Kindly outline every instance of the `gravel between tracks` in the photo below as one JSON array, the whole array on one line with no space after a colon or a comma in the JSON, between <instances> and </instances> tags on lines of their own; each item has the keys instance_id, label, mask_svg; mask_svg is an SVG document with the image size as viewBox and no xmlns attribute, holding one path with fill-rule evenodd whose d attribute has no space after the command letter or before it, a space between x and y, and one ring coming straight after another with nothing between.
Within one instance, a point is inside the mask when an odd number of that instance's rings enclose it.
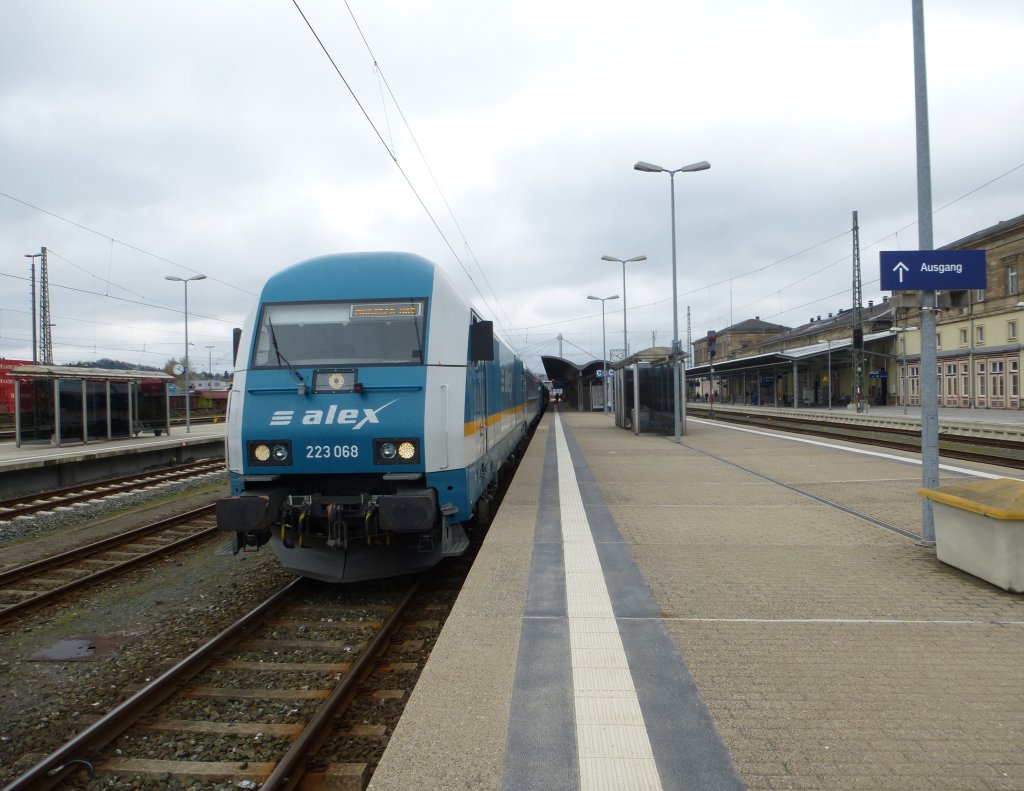
<instances>
[{"instance_id":1,"label":"gravel between tracks","mask_svg":"<svg viewBox=\"0 0 1024 791\"><path fill-rule=\"evenodd\" d=\"M0 627L0 781L11 780L200 644L292 578L279 570L270 551L239 555L217 554L227 538L219 538L114 581L107 582L72 603L23 616L22 620ZM184 507L197 508L226 495L225 475L218 473L198 481L164 484L157 488L43 516L0 523L0 554L3 566L14 565L102 538L181 511ZM96 647L93 656L71 661L40 661L32 657L64 640L88 640ZM88 784L90 788L234 788L232 784L182 786L169 779L158 782L139 782L110 786L106 780ZM110 515L110 508L134 510Z\"/></svg>"}]
</instances>

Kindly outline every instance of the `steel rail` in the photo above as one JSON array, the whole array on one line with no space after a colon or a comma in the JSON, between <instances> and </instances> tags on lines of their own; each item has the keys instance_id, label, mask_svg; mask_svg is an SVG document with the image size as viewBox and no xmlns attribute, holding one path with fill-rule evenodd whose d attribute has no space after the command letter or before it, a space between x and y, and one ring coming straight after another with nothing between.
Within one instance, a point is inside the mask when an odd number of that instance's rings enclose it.
<instances>
[{"instance_id":1,"label":"steel rail","mask_svg":"<svg viewBox=\"0 0 1024 791\"><path fill-rule=\"evenodd\" d=\"M0 502L0 520L9 520L16 517L51 510L71 504L100 499L116 494L133 491L140 486L155 485L189 478L206 469L212 470L217 467L223 468L223 460L206 461L183 465L159 472L139 473L72 486L26 496L10 498ZM43 502L38 501L42 497L50 498Z\"/></svg>"},{"instance_id":2,"label":"steel rail","mask_svg":"<svg viewBox=\"0 0 1024 791\"><path fill-rule=\"evenodd\" d=\"M89 758L119 736L140 718L169 697L184 683L208 667L210 658L240 636L247 628L283 604L305 580L298 577L243 617L117 706L60 748L47 756L0 791L44 791L55 787L70 773L84 764L91 765Z\"/></svg>"},{"instance_id":3,"label":"steel rail","mask_svg":"<svg viewBox=\"0 0 1024 791\"><path fill-rule=\"evenodd\" d=\"M781 432L803 434L866 444L914 453L921 453L920 433L914 426L888 426L830 421L825 419L790 418L784 415L747 412L723 412L716 410L714 421L755 426ZM939 440L941 455L945 458L1000 465L1016 469L1024 469L1024 446L1021 442L993 437L965 435L940 430ZM709 419L709 415L700 415Z\"/></svg>"},{"instance_id":4,"label":"steel rail","mask_svg":"<svg viewBox=\"0 0 1024 791\"><path fill-rule=\"evenodd\" d=\"M307 771L306 760L320 749L330 733L337 714L345 710L355 696L359 686L369 674L377 658L387 647L393 635L402 623L409 608L425 577L421 574L400 601L392 614L321 706L271 774L260 786L261 791L289 791L298 787Z\"/></svg>"},{"instance_id":5,"label":"steel rail","mask_svg":"<svg viewBox=\"0 0 1024 791\"><path fill-rule=\"evenodd\" d=\"M0 584L7 584L43 571L51 570L69 565L73 561L82 559L143 536L210 513L216 505L209 505L176 517L171 518L73 550L7 571L0 578ZM0 607L0 623L16 614L39 605L117 573L193 543L216 533L217 527L209 527L129 559L79 578L16 603Z\"/></svg>"}]
</instances>

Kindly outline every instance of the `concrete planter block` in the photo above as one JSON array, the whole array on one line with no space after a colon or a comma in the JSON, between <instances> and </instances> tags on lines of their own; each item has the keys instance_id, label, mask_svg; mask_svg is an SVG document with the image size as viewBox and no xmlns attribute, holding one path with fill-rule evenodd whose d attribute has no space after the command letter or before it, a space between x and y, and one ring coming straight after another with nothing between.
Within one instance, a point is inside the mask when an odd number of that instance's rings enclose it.
<instances>
[{"instance_id":1,"label":"concrete planter block","mask_svg":"<svg viewBox=\"0 0 1024 791\"><path fill-rule=\"evenodd\" d=\"M1004 478L920 489L919 494L933 501L937 559L987 581L1005 590L1016 593L1024 592L1024 482Z\"/></svg>"}]
</instances>

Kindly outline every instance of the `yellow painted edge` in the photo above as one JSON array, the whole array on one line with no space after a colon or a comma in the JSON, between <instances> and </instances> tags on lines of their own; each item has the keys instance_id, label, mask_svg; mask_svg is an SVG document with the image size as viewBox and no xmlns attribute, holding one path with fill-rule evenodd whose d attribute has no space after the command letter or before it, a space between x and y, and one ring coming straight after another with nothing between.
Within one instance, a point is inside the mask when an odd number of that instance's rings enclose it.
<instances>
[{"instance_id":1,"label":"yellow painted edge","mask_svg":"<svg viewBox=\"0 0 1024 791\"><path fill-rule=\"evenodd\" d=\"M946 505L997 519L1008 520L1024 520L1024 509L1013 509L1001 508L984 504L968 498L944 492L938 489L920 488L917 493L923 497Z\"/></svg>"}]
</instances>

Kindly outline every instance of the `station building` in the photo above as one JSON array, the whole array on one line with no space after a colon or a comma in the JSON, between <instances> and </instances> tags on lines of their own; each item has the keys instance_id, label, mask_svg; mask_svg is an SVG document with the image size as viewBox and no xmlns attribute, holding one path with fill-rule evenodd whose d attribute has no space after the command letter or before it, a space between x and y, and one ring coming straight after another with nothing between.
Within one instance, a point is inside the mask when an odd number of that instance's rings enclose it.
<instances>
[{"instance_id":1,"label":"station building","mask_svg":"<svg viewBox=\"0 0 1024 791\"><path fill-rule=\"evenodd\" d=\"M687 393L690 399L731 403L794 406L847 405L856 399L852 364L854 312L852 308L824 317L812 317L808 323L794 329L773 325L754 318L715 332L716 357L710 356L707 336L693 342L693 360L688 367ZM1024 310L1020 285L1020 268L1024 258L1024 214L945 245L942 250L986 250L987 288L940 293L936 329L940 407L1021 409L1020 376L1022 360L1021 326ZM861 392L866 406L890 404L920 405L920 312L918 292L899 292L877 304L870 301L862 310L866 384Z\"/></svg>"}]
</instances>

